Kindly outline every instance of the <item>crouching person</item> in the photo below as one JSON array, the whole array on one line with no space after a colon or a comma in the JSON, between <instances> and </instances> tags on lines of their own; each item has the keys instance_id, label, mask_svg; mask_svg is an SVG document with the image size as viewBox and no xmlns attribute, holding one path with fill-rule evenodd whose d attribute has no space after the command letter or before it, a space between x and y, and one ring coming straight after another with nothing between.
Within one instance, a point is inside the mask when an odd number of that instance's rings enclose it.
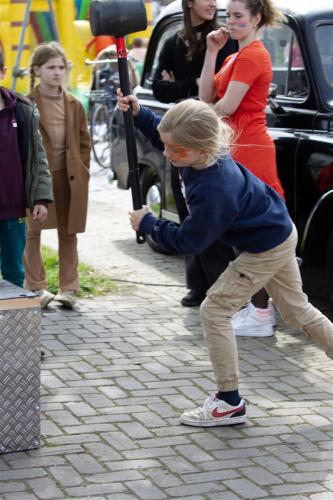
<instances>
[{"instance_id":1,"label":"crouching person","mask_svg":"<svg viewBox=\"0 0 333 500\"><path fill-rule=\"evenodd\" d=\"M246 420L246 404L238 390L238 364L237 345L230 318L262 287L267 290L285 321L301 330L321 347L329 357L333 359L333 324L318 310L311 305L302 289L302 283L295 253L297 233L284 203L278 194L244 167L232 160L229 151L232 134L230 129L207 104L194 100L186 100L176 105L160 119L148 109L141 107L134 96L118 95L118 107L126 112L131 102L136 125L155 145L159 144L166 158L179 170L184 186L189 215L180 226L154 217L147 207L131 212L130 217L132 228L148 234L168 251L175 254L196 254L201 252L215 241L220 240L225 244L237 248L239 255L227 268L208 291L200 310L200 314L217 384L217 393L208 397L201 407L183 413L180 419L183 424L206 427L237 424Z\"/></svg>"}]
</instances>

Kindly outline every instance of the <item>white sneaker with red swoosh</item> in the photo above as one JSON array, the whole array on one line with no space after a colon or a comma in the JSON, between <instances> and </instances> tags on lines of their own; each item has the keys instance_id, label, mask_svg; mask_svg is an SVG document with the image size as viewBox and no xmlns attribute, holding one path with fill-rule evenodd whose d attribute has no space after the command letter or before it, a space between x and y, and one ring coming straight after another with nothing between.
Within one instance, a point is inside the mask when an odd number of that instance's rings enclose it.
<instances>
[{"instance_id":1,"label":"white sneaker with red swoosh","mask_svg":"<svg viewBox=\"0 0 333 500\"><path fill-rule=\"evenodd\" d=\"M217 399L215 395L212 395L207 398L202 406L190 411L185 411L180 418L180 422L186 425L205 427L241 424L246 421L246 402L243 398L237 406L230 405L223 400Z\"/></svg>"}]
</instances>

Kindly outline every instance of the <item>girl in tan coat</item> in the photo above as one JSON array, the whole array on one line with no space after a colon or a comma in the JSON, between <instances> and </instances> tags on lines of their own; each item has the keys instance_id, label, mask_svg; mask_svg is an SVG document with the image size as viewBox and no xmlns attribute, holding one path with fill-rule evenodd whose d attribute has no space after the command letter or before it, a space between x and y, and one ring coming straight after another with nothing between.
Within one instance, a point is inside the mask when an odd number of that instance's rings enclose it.
<instances>
[{"instance_id":1,"label":"girl in tan coat","mask_svg":"<svg viewBox=\"0 0 333 500\"><path fill-rule=\"evenodd\" d=\"M49 214L45 223L41 224L29 218L24 262L26 271L26 288L38 291L41 297L41 306L46 307L53 298L66 307L73 308L75 301L75 292L79 290L77 239L76 233L85 232L88 198L89 167L90 155L90 140L83 107L77 99L63 90L62 86L66 78L68 69L68 61L64 52L59 44L53 42L37 46L32 56L31 67L31 91L29 96L38 108L40 116L40 127L52 177L54 197L54 203L49 206ZM60 289L56 296L47 291L47 286L44 267L40 249L41 229L57 228L59 244L59 281ZM40 84L35 86L35 77L40 78Z\"/></svg>"}]
</instances>

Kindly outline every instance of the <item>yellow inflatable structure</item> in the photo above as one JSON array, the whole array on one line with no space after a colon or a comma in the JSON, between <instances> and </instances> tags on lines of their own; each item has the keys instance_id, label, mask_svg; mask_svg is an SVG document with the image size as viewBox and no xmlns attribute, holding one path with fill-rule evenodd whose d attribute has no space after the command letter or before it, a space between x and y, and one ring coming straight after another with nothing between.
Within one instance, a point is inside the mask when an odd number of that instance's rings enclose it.
<instances>
[{"instance_id":1,"label":"yellow inflatable structure","mask_svg":"<svg viewBox=\"0 0 333 500\"><path fill-rule=\"evenodd\" d=\"M19 47L27 5L28 1L10 0L0 0L0 40L5 56L6 66L10 69L7 73L7 78L4 84L10 87L13 81L13 68L16 66ZM30 61L31 53L36 45L44 41L49 41L57 37L50 18L50 3L46 0L32 0L22 49L20 64L20 68L28 69ZM54 10L56 25L60 40L69 58L74 64L75 44L77 40L74 28L75 12L75 5L73 0L55 0L52 5ZM23 93L27 92L29 85L28 78L21 79L19 78L16 83L16 90ZM75 71L73 71L73 79L72 84L75 85L76 81Z\"/></svg>"},{"instance_id":2,"label":"yellow inflatable structure","mask_svg":"<svg viewBox=\"0 0 333 500\"><path fill-rule=\"evenodd\" d=\"M6 65L9 69L6 78L3 84L10 88L15 81L15 90L22 93L27 93L29 89L29 77L13 79L13 70L17 63L18 51L28 3L31 3L30 10L23 43L19 67L25 69L29 68L31 53L36 45L44 41L50 41L58 38L64 48L72 66L69 85L72 92L81 94L90 88L91 76L91 66L85 66L85 58L95 59L95 50L93 46L87 52L85 48L92 36L87 16L90 0L30 0L0 0L0 44L4 52ZM146 0L146 7L148 22L148 28L143 32L130 35L128 43L136 36L149 37L151 33L153 20L151 0Z\"/></svg>"}]
</instances>

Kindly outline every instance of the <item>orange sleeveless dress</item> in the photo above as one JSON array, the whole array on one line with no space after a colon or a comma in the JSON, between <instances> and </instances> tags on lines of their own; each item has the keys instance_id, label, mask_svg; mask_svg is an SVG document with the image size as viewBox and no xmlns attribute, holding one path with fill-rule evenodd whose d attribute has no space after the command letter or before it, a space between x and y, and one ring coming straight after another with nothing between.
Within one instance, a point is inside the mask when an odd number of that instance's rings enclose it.
<instances>
[{"instance_id":1,"label":"orange sleeveless dress","mask_svg":"<svg viewBox=\"0 0 333 500\"><path fill-rule=\"evenodd\" d=\"M238 81L246 84L250 87L237 109L227 120L235 132L235 147L232 153L233 158L244 165L255 175L273 188L284 198L284 191L277 174L276 155L274 142L268 132L266 124L265 108L272 76L272 68L270 56L268 52L261 41L255 40L238 52L227 57L221 69L215 76L215 88L219 99L224 96L230 81Z\"/></svg>"}]
</instances>

